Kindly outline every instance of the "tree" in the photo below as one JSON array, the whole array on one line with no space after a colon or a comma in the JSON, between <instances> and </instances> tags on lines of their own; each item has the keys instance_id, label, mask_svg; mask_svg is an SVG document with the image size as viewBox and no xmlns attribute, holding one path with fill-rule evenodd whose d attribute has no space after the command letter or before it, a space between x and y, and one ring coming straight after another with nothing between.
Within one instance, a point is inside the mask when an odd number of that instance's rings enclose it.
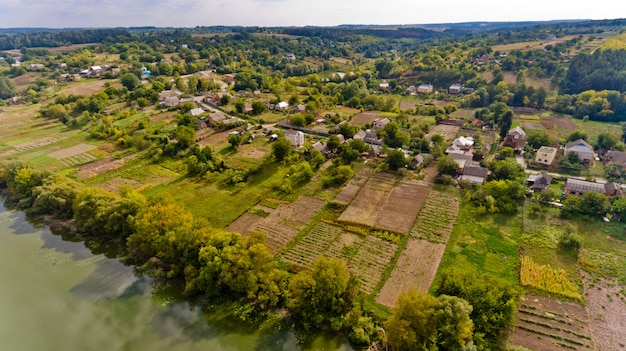
<instances>
[{"instance_id":1,"label":"tree","mask_svg":"<svg viewBox=\"0 0 626 351\"><path fill-rule=\"evenodd\" d=\"M407 163L406 159L403 152L399 150L393 150L389 151L385 160L385 163L390 170L394 170L394 171L404 167Z\"/></svg>"},{"instance_id":2,"label":"tree","mask_svg":"<svg viewBox=\"0 0 626 351\"><path fill-rule=\"evenodd\" d=\"M311 269L301 271L293 276L289 283L290 298L288 304L289 309L296 315L306 328L325 326L339 331L343 326L343 316L350 311L353 302L359 292L359 284L356 277L349 273L344 262L338 259L328 259L321 255L313 264Z\"/></svg>"},{"instance_id":3,"label":"tree","mask_svg":"<svg viewBox=\"0 0 626 351\"><path fill-rule=\"evenodd\" d=\"M341 143L340 139L335 135L330 135L330 136L327 142L327 147L331 152L335 152Z\"/></svg>"},{"instance_id":4,"label":"tree","mask_svg":"<svg viewBox=\"0 0 626 351\"><path fill-rule=\"evenodd\" d=\"M284 160L289 154L290 153L292 148L291 144L286 138L282 137L278 138L272 145L272 149L275 160L280 162Z\"/></svg>"},{"instance_id":5,"label":"tree","mask_svg":"<svg viewBox=\"0 0 626 351\"><path fill-rule=\"evenodd\" d=\"M439 158L437 162L437 171L439 176L443 175L447 175L451 176L455 175L458 171L459 167L455 160L452 157L448 156L444 156Z\"/></svg>"},{"instance_id":6,"label":"tree","mask_svg":"<svg viewBox=\"0 0 626 351\"><path fill-rule=\"evenodd\" d=\"M240 133L230 133L228 137L228 142L233 150L236 150L237 148L241 143L243 139L243 135Z\"/></svg>"},{"instance_id":7,"label":"tree","mask_svg":"<svg viewBox=\"0 0 626 351\"><path fill-rule=\"evenodd\" d=\"M134 91L137 87L141 86L141 82L139 78L134 74L129 72L124 74L120 77L120 81L122 85L128 89L130 91Z\"/></svg>"},{"instance_id":8,"label":"tree","mask_svg":"<svg viewBox=\"0 0 626 351\"><path fill-rule=\"evenodd\" d=\"M67 178L59 176L50 176L44 180L42 185L38 186L33 189L34 202L31 208L32 213L39 214L53 214L57 218L65 219L73 217L73 209L74 201L81 187L78 183Z\"/></svg>"},{"instance_id":9,"label":"tree","mask_svg":"<svg viewBox=\"0 0 626 351\"><path fill-rule=\"evenodd\" d=\"M605 194L601 194L594 191L588 191L579 196L570 195L563 201L562 214L566 216L573 213L591 216L605 216L610 207L610 204L608 198Z\"/></svg>"},{"instance_id":10,"label":"tree","mask_svg":"<svg viewBox=\"0 0 626 351\"><path fill-rule=\"evenodd\" d=\"M291 125L301 127L305 127L307 123L306 122L305 118L302 114L298 114L291 117L290 118L290 123Z\"/></svg>"},{"instance_id":11,"label":"tree","mask_svg":"<svg viewBox=\"0 0 626 351\"><path fill-rule=\"evenodd\" d=\"M177 145L178 149L182 149L182 150L186 149L194 144L195 140L195 130L192 128L187 126L181 125L176 128L175 132L175 136L178 142Z\"/></svg>"},{"instance_id":12,"label":"tree","mask_svg":"<svg viewBox=\"0 0 626 351\"><path fill-rule=\"evenodd\" d=\"M252 108L253 113L256 115L260 114L266 111L266 106L263 102L259 101L254 101L251 106Z\"/></svg>"},{"instance_id":13,"label":"tree","mask_svg":"<svg viewBox=\"0 0 626 351\"><path fill-rule=\"evenodd\" d=\"M12 80L5 76L0 76L0 99L6 99L12 97L16 94L16 87Z\"/></svg>"},{"instance_id":14,"label":"tree","mask_svg":"<svg viewBox=\"0 0 626 351\"><path fill-rule=\"evenodd\" d=\"M600 133L597 138L597 141L595 146L597 149L604 150L610 150L614 148L618 141L616 137L614 135L607 133Z\"/></svg>"},{"instance_id":15,"label":"tree","mask_svg":"<svg viewBox=\"0 0 626 351\"><path fill-rule=\"evenodd\" d=\"M506 160L502 160L489 163L489 168L492 173L492 178L495 180L514 180L523 174L523 169L518 163Z\"/></svg>"},{"instance_id":16,"label":"tree","mask_svg":"<svg viewBox=\"0 0 626 351\"><path fill-rule=\"evenodd\" d=\"M527 139L527 143L534 149L538 149L542 146L548 146L551 144L549 136L544 132L541 132L537 133L533 133L528 135Z\"/></svg>"},{"instance_id":17,"label":"tree","mask_svg":"<svg viewBox=\"0 0 626 351\"><path fill-rule=\"evenodd\" d=\"M500 332L510 326L514 322L517 303L520 293L516 286L506 280L489 275L481 275L474 272L454 269L443 272L442 280L437 290L437 294L455 296L465 300L473 307L470 317L474 324L475 342L479 347L485 345L478 345L483 342L481 336L483 335L490 339L496 339L500 336Z\"/></svg>"},{"instance_id":18,"label":"tree","mask_svg":"<svg viewBox=\"0 0 626 351\"><path fill-rule=\"evenodd\" d=\"M612 212L616 215L621 219L626 219L626 197L620 197L612 203Z\"/></svg>"},{"instance_id":19,"label":"tree","mask_svg":"<svg viewBox=\"0 0 626 351\"><path fill-rule=\"evenodd\" d=\"M401 130L398 124L394 121L389 123L384 127L380 133L383 142L391 148L397 148L401 147L409 142L409 135L405 132Z\"/></svg>"},{"instance_id":20,"label":"tree","mask_svg":"<svg viewBox=\"0 0 626 351\"><path fill-rule=\"evenodd\" d=\"M587 140L588 137L587 134L582 131L578 130L577 130L569 134L569 135L566 140L569 142L574 141L579 139L586 140Z\"/></svg>"},{"instance_id":21,"label":"tree","mask_svg":"<svg viewBox=\"0 0 626 351\"><path fill-rule=\"evenodd\" d=\"M392 350L476 350L472 340L473 332L473 324L470 318L472 308L467 301L457 297L441 295L438 298L412 290L412 291L402 293L398 299L390 317L385 324L387 338Z\"/></svg>"},{"instance_id":22,"label":"tree","mask_svg":"<svg viewBox=\"0 0 626 351\"><path fill-rule=\"evenodd\" d=\"M113 202L117 201L118 197L114 194L98 188L87 188L82 190L77 194L73 204L73 210L76 228L79 232L92 235L106 235L111 234L105 232L106 223L108 222L108 216L109 208Z\"/></svg>"}]
</instances>

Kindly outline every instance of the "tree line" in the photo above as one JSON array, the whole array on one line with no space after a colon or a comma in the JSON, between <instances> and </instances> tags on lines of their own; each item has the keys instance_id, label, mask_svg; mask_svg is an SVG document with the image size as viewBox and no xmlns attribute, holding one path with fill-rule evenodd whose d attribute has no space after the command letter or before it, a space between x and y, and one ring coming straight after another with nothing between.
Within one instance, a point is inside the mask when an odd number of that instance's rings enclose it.
<instances>
[{"instance_id":1,"label":"tree line","mask_svg":"<svg viewBox=\"0 0 626 351\"><path fill-rule=\"evenodd\" d=\"M263 233L255 233L249 236L210 227L204 220L195 218L183 208L167 199L148 199L130 187L122 187L119 195L97 188L84 187L70 179L50 172L37 170L24 161L13 161L0 166L0 188L6 188L14 205L32 214L49 214L61 219L73 219L76 231L86 240L114 244L125 261L135 265L138 272L161 280L184 279L184 294L191 299L209 299L226 293L249 302L257 309L285 308L305 329L322 329L345 333L352 342L361 345L386 343L394 350L480 350L499 340L501 331L513 323L519 292L515 286L502 280L459 270L447 271L436 290L436 297L411 291L401 296L390 318L384 319L367 310L357 277L348 271L344 261L319 257L311 267L295 272L288 271L268 250Z\"/></svg>"}]
</instances>

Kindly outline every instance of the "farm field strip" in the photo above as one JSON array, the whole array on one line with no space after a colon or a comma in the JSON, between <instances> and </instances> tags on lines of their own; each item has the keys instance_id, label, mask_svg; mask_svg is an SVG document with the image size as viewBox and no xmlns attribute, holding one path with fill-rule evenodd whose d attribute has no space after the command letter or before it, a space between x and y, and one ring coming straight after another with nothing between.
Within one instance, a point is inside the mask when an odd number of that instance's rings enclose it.
<instances>
[{"instance_id":1,"label":"farm field strip","mask_svg":"<svg viewBox=\"0 0 626 351\"><path fill-rule=\"evenodd\" d=\"M393 243L371 236L364 238L345 231L340 227L321 222L313 227L309 233L291 249L282 256L287 263L310 267L315 260L322 255L343 260L346 264L349 271L359 277L362 291L366 293L372 293L380 281L384 270L393 257L397 249L397 245Z\"/></svg>"},{"instance_id":2,"label":"farm field strip","mask_svg":"<svg viewBox=\"0 0 626 351\"><path fill-rule=\"evenodd\" d=\"M509 341L512 344L521 346L536 350L556 351L569 350L580 350L593 349L593 342L590 333L590 326L586 309L578 304L559 301L553 298L540 296L526 295L521 299L516 321L516 327Z\"/></svg>"},{"instance_id":3,"label":"farm field strip","mask_svg":"<svg viewBox=\"0 0 626 351\"><path fill-rule=\"evenodd\" d=\"M87 152L97 148L97 146L86 144L79 144L61 150L49 153L48 156L61 160L73 157Z\"/></svg>"},{"instance_id":4,"label":"farm field strip","mask_svg":"<svg viewBox=\"0 0 626 351\"><path fill-rule=\"evenodd\" d=\"M96 159L96 156L93 155L87 152L88 153L83 153L73 156L61 159L60 161L67 166L71 166L88 163Z\"/></svg>"},{"instance_id":5,"label":"farm field strip","mask_svg":"<svg viewBox=\"0 0 626 351\"><path fill-rule=\"evenodd\" d=\"M443 136L446 141L452 141L456 136L460 130L461 127L457 126L453 126L449 125L440 124L433 127L433 128L425 137L429 140L433 135L438 134L442 136Z\"/></svg>"},{"instance_id":6,"label":"farm field strip","mask_svg":"<svg viewBox=\"0 0 626 351\"><path fill-rule=\"evenodd\" d=\"M459 211L459 200L452 194L436 191L431 191L421 208L411 232L412 238L427 240L434 243L447 243L450 236Z\"/></svg>"},{"instance_id":7,"label":"farm field strip","mask_svg":"<svg viewBox=\"0 0 626 351\"><path fill-rule=\"evenodd\" d=\"M390 307L394 306L397 299L403 291L414 289L421 292L427 293L434 279L446 246L445 244L432 243L424 240L409 238L405 249L400 256L396 265L380 291L376 301L381 304Z\"/></svg>"},{"instance_id":8,"label":"farm field strip","mask_svg":"<svg viewBox=\"0 0 626 351\"><path fill-rule=\"evenodd\" d=\"M384 204L397 179L394 175L387 173L377 173L369 179L345 210L340 216L338 220L342 222L363 225L370 227L374 227L377 216L381 208Z\"/></svg>"}]
</instances>

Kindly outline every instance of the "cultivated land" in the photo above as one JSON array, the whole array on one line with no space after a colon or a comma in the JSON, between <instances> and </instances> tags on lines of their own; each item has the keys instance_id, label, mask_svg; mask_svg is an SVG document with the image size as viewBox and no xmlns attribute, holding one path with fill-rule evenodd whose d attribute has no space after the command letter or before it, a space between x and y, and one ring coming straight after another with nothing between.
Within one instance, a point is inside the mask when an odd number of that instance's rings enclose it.
<instances>
[{"instance_id":1,"label":"cultivated land","mask_svg":"<svg viewBox=\"0 0 626 351\"><path fill-rule=\"evenodd\" d=\"M38 169L51 170L87 185L117 192L127 184L151 198L166 198L176 202L211 226L248 235L254 232L265 233L269 250L294 272L310 266L320 255L341 259L360 280L366 306L386 317L401 293L412 289L434 293L445 269L458 267L505 279L525 291L508 343L537 351L580 350L624 350L626 346L626 237L622 222L603 223L599 218L563 219L557 210L527 198L517 214L487 213L473 205L466 190L435 185L437 161L420 170L385 171L384 158L363 157L349 165L355 174L344 185L325 187L330 171L341 163L339 156L320 164L302 184L291 184L297 165L310 157L308 146L318 140L308 136L306 146L279 163L272 159L273 144L260 131L296 113L267 110L255 116L237 112L241 105L259 101L272 108L274 98L300 102L317 117L343 120L360 129L383 116L412 131L427 126L426 139L438 133L449 143L460 135L480 136L488 162L494 159L497 131L482 130L467 122L463 127L435 124L435 116L421 116L415 109L437 107L440 117L472 121L478 108L467 108L469 95L449 96L443 83L438 94L412 96L362 89L357 95L400 101L393 110L379 111L370 102L343 107L337 98L352 81L329 83L323 81L335 72L357 72L360 80L374 77L368 86L377 85L374 61L359 53L325 60L320 57L303 57L301 61L284 66L309 65L314 73L290 76L283 71L271 78L271 89L264 87L260 95L252 99L252 86L240 99L234 83L225 83L225 75L211 73L212 91L232 95L230 104L218 107L251 123L235 129L255 137L233 149L227 140L232 131L219 126L200 128L193 119L191 125L198 146L211 148L217 164L225 168L201 175L189 175L186 150L165 151L185 113L180 107L164 108L154 99L144 107L131 94L112 98L99 113L89 113L89 121L79 126L64 125L56 118L41 118L41 109L50 106L59 94L89 97L122 86L118 79L85 78L75 82L57 83L35 91L39 79L53 80L54 70L26 73L12 79L23 101L11 106L0 106L0 161L19 159L32 162ZM547 102L541 110L533 103L524 103L525 107L510 107L515 115L513 124L522 126L529 134L545 132L555 147L575 131L585 132L593 145L602 133L621 139L621 125L580 119L550 110L558 95L551 78L533 76L542 73L537 67L523 67L524 77L513 71L503 71L504 85L514 86L522 77L526 85L548 90ZM567 35L554 41L541 40L492 46L493 51L540 50L547 58L549 47L576 37ZM568 48L567 56L594 50L611 38L615 33L584 34L581 44ZM90 60L139 70L117 53L86 54ZM212 55L194 50L185 59L171 48L162 57L180 70L196 56ZM562 248L559 239L567 231L582 237L582 249L576 253ZM254 37L286 43L290 39L307 40L306 36L255 33ZM476 76L491 81L502 66L488 65L476 67ZM254 59L246 56L223 66L243 74ZM56 55L76 51L77 56L87 44L50 49ZM605 176L599 161L593 168L581 171L580 176ZM444 62L475 54L472 48L440 58ZM186 90L176 79L178 72L157 82ZM133 62L160 61L137 52L129 54ZM78 104L69 103L65 112L74 119L80 115ZM309 126L324 131L333 130L335 121ZM203 93L188 90L180 96L200 98ZM448 104L460 108L448 115L441 112ZM563 190L563 181L551 184L559 195ZM213 63L203 57L196 63L202 68ZM406 61L401 68L424 65L416 61ZM193 34L193 39L210 39L215 35ZM390 62L406 60L401 51ZM3 64L0 71L8 74L8 64ZM217 43L230 35L218 34ZM392 59L387 51L379 59ZM149 90L156 79L143 86ZM572 57L558 59L567 64Z\"/></svg>"}]
</instances>

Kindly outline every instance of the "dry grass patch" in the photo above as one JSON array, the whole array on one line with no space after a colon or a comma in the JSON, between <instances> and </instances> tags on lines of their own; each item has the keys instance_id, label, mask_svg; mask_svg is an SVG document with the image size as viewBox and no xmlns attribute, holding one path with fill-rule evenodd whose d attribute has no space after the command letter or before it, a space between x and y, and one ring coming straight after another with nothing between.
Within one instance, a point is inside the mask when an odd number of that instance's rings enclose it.
<instances>
[{"instance_id":1,"label":"dry grass patch","mask_svg":"<svg viewBox=\"0 0 626 351\"><path fill-rule=\"evenodd\" d=\"M402 253L399 258L396 266L380 291L376 301L381 304L390 307L394 306L397 299L402 292L414 289L421 292L427 293L434 279L446 246L445 244L439 244L428 242L428 241L409 238L406 248Z\"/></svg>"},{"instance_id":2,"label":"dry grass patch","mask_svg":"<svg viewBox=\"0 0 626 351\"><path fill-rule=\"evenodd\" d=\"M460 130L460 126L455 126L439 124L429 131L429 133L425 137L430 140L431 137L436 134L443 136L446 141L451 141L455 139Z\"/></svg>"},{"instance_id":3,"label":"dry grass patch","mask_svg":"<svg viewBox=\"0 0 626 351\"><path fill-rule=\"evenodd\" d=\"M53 152L49 153L48 156L61 160L77 156L81 154L86 153L92 150L97 148L97 146L86 144L80 144L76 145Z\"/></svg>"},{"instance_id":4,"label":"dry grass patch","mask_svg":"<svg viewBox=\"0 0 626 351\"><path fill-rule=\"evenodd\" d=\"M101 92L105 90L104 86L107 80L95 80L97 81L79 82L70 84L68 89L65 89L61 92L68 95L72 94L75 95L82 95L89 96Z\"/></svg>"}]
</instances>

